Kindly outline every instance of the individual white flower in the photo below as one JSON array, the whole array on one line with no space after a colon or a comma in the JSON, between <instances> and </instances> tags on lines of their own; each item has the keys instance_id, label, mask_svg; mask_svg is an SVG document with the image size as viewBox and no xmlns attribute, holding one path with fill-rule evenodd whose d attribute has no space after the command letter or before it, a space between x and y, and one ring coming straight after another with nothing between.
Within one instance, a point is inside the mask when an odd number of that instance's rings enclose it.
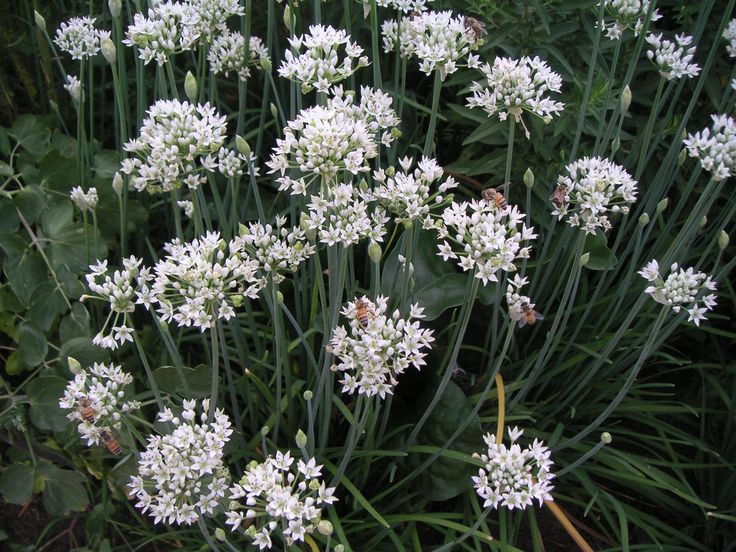
<instances>
[{"instance_id":1,"label":"individual white flower","mask_svg":"<svg viewBox=\"0 0 736 552\"><path fill-rule=\"evenodd\" d=\"M118 366L111 364L94 363L92 367L82 370L69 382L59 403L60 408L70 410L66 417L71 421L78 422L78 431L81 437L87 440L87 446L100 445L102 432L110 433L121 428L122 416L140 407L140 402L132 400L125 400L125 388L132 383L133 377Z\"/></svg>"},{"instance_id":2,"label":"individual white flower","mask_svg":"<svg viewBox=\"0 0 736 552\"><path fill-rule=\"evenodd\" d=\"M515 274L514 277L509 279L509 283L507 287L506 299L509 311L509 316L513 321L517 322L520 328L528 324L533 325L536 321L545 319L542 315L534 309L535 305L528 296L521 295L520 292L522 287L528 284L528 279Z\"/></svg>"},{"instance_id":3,"label":"individual white flower","mask_svg":"<svg viewBox=\"0 0 736 552\"><path fill-rule=\"evenodd\" d=\"M685 269L679 267L677 263L673 263L670 268L670 273L665 280L660 274L659 266L657 260L652 260L638 273L652 284L644 291L656 301L671 308L678 314L683 307L689 314L688 320L699 326L700 321L706 319L705 313L713 308L716 303L716 295L707 291L716 291L716 284L709 276L701 272L696 272L693 267Z\"/></svg>"},{"instance_id":4,"label":"individual white flower","mask_svg":"<svg viewBox=\"0 0 736 552\"><path fill-rule=\"evenodd\" d=\"M498 281L496 274L499 270L513 273L516 269L515 259L529 257L531 247L527 245L522 248L522 242L527 242L535 238L534 229L524 223L525 215L515 206L507 206L501 210L493 202L471 200L470 202L452 203L442 213L441 220L436 222L435 228L441 241L438 245L439 254L444 260L455 259L464 271L471 271L486 285L489 281L494 282Z\"/></svg>"},{"instance_id":5,"label":"individual white flower","mask_svg":"<svg viewBox=\"0 0 736 552\"><path fill-rule=\"evenodd\" d=\"M558 185L552 199L555 208L551 213L561 219L567 216L570 226L581 227L589 234L595 233L597 228L602 228L604 232L612 228L607 213L627 213L630 205L637 199L637 183L624 168L606 159L598 157L585 157L566 166L564 173L558 177Z\"/></svg>"},{"instance_id":6,"label":"individual white flower","mask_svg":"<svg viewBox=\"0 0 736 552\"><path fill-rule=\"evenodd\" d=\"M315 251L315 247L308 242L304 230L298 227L286 228L286 217L277 216L275 226L268 224L264 226L261 222L250 223L246 226L241 224L239 235L232 240L231 246L234 251L244 251L259 263L260 269L266 273L271 274L275 281L279 282L283 280L285 272L295 272L300 264L307 260Z\"/></svg>"},{"instance_id":7,"label":"individual white flower","mask_svg":"<svg viewBox=\"0 0 736 552\"><path fill-rule=\"evenodd\" d=\"M124 150L136 156L122 160L121 172L128 174L135 189L152 193L176 190L184 185L194 189L207 179L202 174L205 169L213 170L216 163L212 155L222 147L226 136L225 116L221 116L209 103L196 105L176 100L159 100L150 107L141 126L140 137L125 143Z\"/></svg>"},{"instance_id":8,"label":"individual white flower","mask_svg":"<svg viewBox=\"0 0 736 552\"><path fill-rule=\"evenodd\" d=\"M723 33L723 38L728 41L726 48L728 53L730 57L736 57L736 19L732 19L729 23L727 28Z\"/></svg>"},{"instance_id":9,"label":"individual white flower","mask_svg":"<svg viewBox=\"0 0 736 552\"><path fill-rule=\"evenodd\" d=\"M460 66L477 67L480 59L471 53L479 48L483 40L463 16L454 16L451 11L428 11L403 17L399 26L395 20L388 20L383 23L382 28L384 50L388 52L393 51L398 43L401 56L405 58L416 57L420 60L419 70L429 75L437 69L443 81L449 74L454 73ZM400 37L396 34L400 27Z\"/></svg>"},{"instance_id":10,"label":"individual white flower","mask_svg":"<svg viewBox=\"0 0 736 552\"><path fill-rule=\"evenodd\" d=\"M647 51L647 56L657 67L661 76L668 80L679 79L684 77L693 78L699 74L700 68L697 64L691 63L695 52L695 47L685 48L692 43L694 37L683 34L675 36L675 42L662 38L662 34L649 33L646 37L646 41L654 48Z\"/></svg>"},{"instance_id":11,"label":"individual white flower","mask_svg":"<svg viewBox=\"0 0 736 552\"><path fill-rule=\"evenodd\" d=\"M433 340L432 330L421 328L418 319L423 318L423 309L413 304L408 318L402 318L398 309L388 315L388 298L379 296L374 303L365 296L348 303L341 312L349 321L349 327L338 326L333 332L330 344L337 361L330 369L343 372L343 392L363 394L369 397L377 395L384 399L387 394L393 394L393 389L398 383L397 379L409 366L419 370L426 363L424 359Z\"/></svg>"},{"instance_id":12,"label":"individual white flower","mask_svg":"<svg viewBox=\"0 0 736 552\"><path fill-rule=\"evenodd\" d=\"M328 100L327 107L352 117L355 121L359 121L366 125L367 129L376 136L380 136L380 140L383 145L388 146L397 138L397 127L401 122L393 107L393 98L385 92L365 86L360 87L360 101L356 102L356 95L354 91L343 91L342 86L337 85L330 90L331 96Z\"/></svg>"},{"instance_id":13,"label":"individual white flower","mask_svg":"<svg viewBox=\"0 0 736 552\"><path fill-rule=\"evenodd\" d=\"M279 75L287 79L301 83L302 92L307 93L314 89L326 93L331 86L351 76L356 70L369 64L368 57L363 55L363 49L351 40L345 31L322 25L311 25L307 34L289 38L292 49L296 51L296 56L290 49L285 52L285 58L278 70Z\"/></svg>"},{"instance_id":14,"label":"individual white flower","mask_svg":"<svg viewBox=\"0 0 736 552\"><path fill-rule=\"evenodd\" d=\"M95 187L90 187L87 192L84 192L81 187L77 186L72 189L69 196L79 210L84 211L92 211L95 209L98 202L98 194Z\"/></svg>"},{"instance_id":15,"label":"individual white flower","mask_svg":"<svg viewBox=\"0 0 736 552\"><path fill-rule=\"evenodd\" d=\"M713 122L712 126L694 134L688 135L684 142L690 156L698 158L703 169L711 173L711 178L715 181L719 181L729 177L736 171L736 120L728 115L711 115Z\"/></svg>"},{"instance_id":16,"label":"individual white flower","mask_svg":"<svg viewBox=\"0 0 736 552\"><path fill-rule=\"evenodd\" d=\"M248 60L245 59L245 39L240 32L228 30L214 39L208 51L208 61L210 65L210 70L215 74L223 74L227 76L232 72L237 74L240 80L245 81L250 75L250 65L260 68L263 61L270 59L268 50L260 38L251 36L249 40L248 53Z\"/></svg>"},{"instance_id":17,"label":"individual white flower","mask_svg":"<svg viewBox=\"0 0 736 552\"><path fill-rule=\"evenodd\" d=\"M602 29L606 32L607 37L611 39L620 39L624 32L629 29L633 29L635 37L640 34L651 6L651 0L603 0L605 10L608 15L613 18L612 22L604 20ZM653 9L650 21L657 21L662 17L658 10Z\"/></svg>"},{"instance_id":18,"label":"individual white flower","mask_svg":"<svg viewBox=\"0 0 736 552\"><path fill-rule=\"evenodd\" d=\"M272 536L282 537L288 547L298 540L304 542L305 535L313 533L321 521L323 508L338 500L334 495L335 488L326 486L320 478L322 466L313 459L307 461L299 460L295 464L288 451L284 454L279 451L275 456L269 456L261 463L254 461L249 464L241 480L230 488L230 503L226 523L231 526L231 531L237 531L244 522L249 525L245 533L259 549L272 549Z\"/></svg>"},{"instance_id":19,"label":"individual white flower","mask_svg":"<svg viewBox=\"0 0 736 552\"><path fill-rule=\"evenodd\" d=\"M136 506L154 518L154 523L162 522L190 525L196 522L202 516L214 514L224 499L230 480L229 472L223 461L223 449L233 431L229 419L222 410L216 409L212 421L207 422L210 405L207 398L202 403L202 413L197 417L196 400L184 401L182 416L173 416L170 411L163 411L158 418L175 426L173 431L165 436L149 435L146 449L140 456L137 474L130 479L131 494L139 500Z\"/></svg>"},{"instance_id":20,"label":"individual white flower","mask_svg":"<svg viewBox=\"0 0 736 552\"><path fill-rule=\"evenodd\" d=\"M467 105L472 108L480 107L490 116L497 115L502 122L511 114L516 122L520 122L524 111L538 116L547 122L551 121L552 117L561 113L565 104L553 100L548 97L547 92L560 92L562 83L560 75L552 71L546 62L537 57L532 58L526 57L519 59L496 57L492 65L486 63L480 68L485 77L485 81L471 83L472 96L468 98Z\"/></svg>"},{"instance_id":21,"label":"individual white flower","mask_svg":"<svg viewBox=\"0 0 736 552\"><path fill-rule=\"evenodd\" d=\"M64 85L65 90L69 93L75 105L79 105L83 98L83 88L81 83L79 79L75 76L71 75L66 75L66 82Z\"/></svg>"},{"instance_id":22,"label":"individual white flower","mask_svg":"<svg viewBox=\"0 0 736 552\"><path fill-rule=\"evenodd\" d=\"M97 30L94 26L96 18L84 17L74 17L62 23L56 33L54 41L59 47L63 51L71 55L72 59L81 60L94 56L100 51L100 38L109 37L109 32Z\"/></svg>"},{"instance_id":23,"label":"individual white flower","mask_svg":"<svg viewBox=\"0 0 736 552\"><path fill-rule=\"evenodd\" d=\"M522 435L523 430L508 428L511 443L509 447L501 443L497 443L494 434L485 434L484 440L488 448L486 453L473 455L485 463L485 467L480 469L477 476L471 477L478 495L484 500L483 507L496 509L500 506L509 509L525 509L537 500L541 506L545 500L552 500L551 492L553 489L552 480L555 474L549 473L553 463L550 459L550 452L543 442L536 440L524 449L515 441Z\"/></svg>"}]
</instances>

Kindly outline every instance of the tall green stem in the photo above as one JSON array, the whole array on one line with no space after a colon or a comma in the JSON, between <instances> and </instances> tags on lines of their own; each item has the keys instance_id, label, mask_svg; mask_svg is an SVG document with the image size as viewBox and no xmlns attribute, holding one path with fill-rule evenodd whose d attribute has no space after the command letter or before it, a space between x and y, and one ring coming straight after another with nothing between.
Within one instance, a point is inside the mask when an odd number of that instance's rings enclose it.
<instances>
[{"instance_id":1,"label":"tall green stem","mask_svg":"<svg viewBox=\"0 0 736 552\"><path fill-rule=\"evenodd\" d=\"M442 84L442 81L439 70L435 70L435 74L433 90L432 102L430 119L425 142L423 151L423 155L428 156L432 153L432 148L435 136L435 132L439 105L439 101Z\"/></svg>"}]
</instances>

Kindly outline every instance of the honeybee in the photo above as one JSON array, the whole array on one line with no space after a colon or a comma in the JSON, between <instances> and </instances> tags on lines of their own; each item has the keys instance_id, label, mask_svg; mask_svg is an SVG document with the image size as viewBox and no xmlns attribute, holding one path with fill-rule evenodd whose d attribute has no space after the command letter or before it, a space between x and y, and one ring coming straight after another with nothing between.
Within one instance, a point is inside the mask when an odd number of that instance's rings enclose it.
<instances>
[{"instance_id":1,"label":"honeybee","mask_svg":"<svg viewBox=\"0 0 736 552\"><path fill-rule=\"evenodd\" d=\"M93 424L95 420L95 414L94 410L91 405L91 401L86 397L81 397L79 400L80 409L80 413L83 419L84 420L91 424Z\"/></svg>"},{"instance_id":2,"label":"honeybee","mask_svg":"<svg viewBox=\"0 0 736 552\"><path fill-rule=\"evenodd\" d=\"M559 184L552 194L551 199L553 204L558 207L562 207L565 203L565 199L567 192L567 186L564 184Z\"/></svg>"},{"instance_id":3,"label":"honeybee","mask_svg":"<svg viewBox=\"0 0 736 552\"><path fill-rule=\"evenodd\" d=\"M493 202L499 210L503 210L507 208L507 203L505 197L493 187L490 187L483 190L482 195L483 199L489 203Z\"/></svg>"},{"instance_id":4,"label":"honeybee","mask_svg":"<svg viewBox=\"0 0 736 552\"><path fill-rule=\"evenodd\" d=\"M518 322L518 327L522 327L528 324L533 326L537 320L543 320L544 316L540 313L532 308L530 304L525 302L521 304L521 317Z\"/></svg>"},{"instance_id":5,"label":"honeybee","mask_svg":"<svg viewBox=\"0 0 736 552\"><path fill-rule=\"evenodd\" d=\"M116 439L106 430L100 431L100 436L105 445L109 451L113 454L117 456L122 452L122 448Z\"/></svg>"},{"instance_id":6,"label":"honeybee","mask_svg":"<svg viewBox=\"0 0 736 552\"><path fill-rule=\"evenodd\" d=\"M465 28L469 31L474 35L476 40L484 39L487 35L486 25L482 22L477 19L471 17L465 16L464 21Z\"/></svg>"},{"instance_id":7,"label":"honeybee","mask_svg":"<svg viewBox=\"0 0 736 552\"><path fill-rule=\"evenodd\" d=\"M355 303L355 313L356 318L361 325L365 327L368 323L370 318L375 318L376 316L375 312L371 304L367 301L363 299L358 299Z\"/></svg>"}]
</instances>

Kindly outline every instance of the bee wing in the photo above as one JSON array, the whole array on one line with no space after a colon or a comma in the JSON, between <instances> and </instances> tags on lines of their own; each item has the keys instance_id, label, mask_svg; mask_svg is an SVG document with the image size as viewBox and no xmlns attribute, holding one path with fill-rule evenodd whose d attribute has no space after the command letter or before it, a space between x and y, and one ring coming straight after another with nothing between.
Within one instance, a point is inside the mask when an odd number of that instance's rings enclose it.
<instances>
[{"instance_id":1,"label":"bee wing","mask_svg":"<svg viewBox=\"0 0 736 552\"><path fill-rule=\"evenodd\" d=\"M518 321L518 326L519 328L523 327L527 324L527 320L526 317L522 316Z\"/></svg>"},{"instance_id":2,"label":"bee wing","mask_svg":"<svg viewBox=\"0 0 736 552\"><path fill-rule=\"evenodd\" d=\"M539 321L544 320L544 316L540 313L538 311L534 311L534 314L537 321Z\"/></svg>"}]
</instances>

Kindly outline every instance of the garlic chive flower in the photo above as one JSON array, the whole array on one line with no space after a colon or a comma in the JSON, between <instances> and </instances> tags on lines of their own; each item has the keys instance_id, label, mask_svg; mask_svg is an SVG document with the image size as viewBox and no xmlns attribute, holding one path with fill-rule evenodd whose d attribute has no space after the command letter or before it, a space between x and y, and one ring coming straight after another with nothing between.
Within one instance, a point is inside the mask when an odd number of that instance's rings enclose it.
<instances>
[{"instance_id":1,"label":"garlic chive flower","mask_svg":"<svg viewBox=\"0 0 736 552\"><path fill-rule=\"evenodd\" d=\"M360 101L356 101L356 91L343 91L342 86L337 85L330 90L331 96L328 101L328 107L350 116L356 121L360 121L365 124L368 130L376 136L380 136L381 145L388 146L396 139L396 128L401 122L393 107L393 98L385 92L365 86L360 87Z\"/></svg>"},{"instance_id":2,"label":"garlic chive flower","mask_svg":"<svg viewBox=\"0 0 736 552\"><path fill-rule=\"evenodd\" d=\"M711 115L713 122L712 126L689 136L683 141L690 156L698 158L703 169L711 173L711 178L715 181L719 181L729 177L736 171L736 120L728 115Z\"/></svg>"},{"instance_id":3,"label":"garlic chive flower","mask_svg":"<svg viewBox=\"0 0 736 552\"><path fill-rule=\"evenodd\" d=\"M550 450L536 438L532 444L523 449L516 441L523 434L523 430L508 428L511 443L509 447L502 443L497 443L494 434L485 434L484 440L488 448L486 453L472 455L485 463L485 467L480 469L477 476L472 477L477 494L484 500L483 507L496 509L500 506L510 510L517 509L524 510L536 500L542 505L545 500L552 500L551 492L553 489L552 480L555 474L549 473L553 463L550 459Z\"/></svg>"},{"instance_id":4,"label":"garlic chive flower","mask_svg":"<svg viewBox=\"0 0 736 552\"><path fill-rule=\"evenodd\" d=\"M60 408L70 410L66 417L71 421L77 422L79 435L87 441L88 446L99 445L101 441L100 434L105 431L109 433L120 429L123 416L140 407L140 402L132 400L125 400L125 388L132 383L133 377L118 366L111 364L94 363L91 367L80 371L66 387L63 395L59 401ZM91 417L85 418L85 407L90 409Z\"/></svg>"},{"instance_id":5,"label":"garlic chive flower","mask_svg":"<svg viewBox=\"0 0 736 552\"><path fill-rule=\"evenodd\" d=\"M518 326L522 327L528 324L533 324L537 321L543 319L543 316L534 309L535 305L529 297L520 294L521 288L528 284L528 279L515 274L514 277L509 279L509 283L507 287L506 299L509 312L509 316L512 321L517 322Z\"/></svg>"},{"instance_id":6,"label":"garlic chive flower","mask_svg":"<svg viewBox=\"0 0 736 552\"><path fill-rule=\"evenodd\" d=\"M376 5L380 7L385 7L394 10L400 11L404 13L415 12L424 12L427 8L426 4L429 2L433 2L435 0L376 0ZM369 0L361 0L365 3L369 4Z\"/></svg>"},{"instance_id":7,"label":"garlic chive flower","mask_svg":"<svg viewBox=\"0 0 736 552\"><path fill-rule=\"evenodd\" d=\"M727 27L724 31L722 37L728 41L726 47L729 57L736 57L736 18L730 21Z\"/></svg>"},{"instance_id":8,"label":"garlic chive flower","mask_svg":"<svg viewBox=\"0 0 736 552\"><path fill-rule=\"evenodd\" d=\"M634 36L639 36L643 29L644 23L651 7L651 0L603 0L603 2L606 14L614 20L612 22L604 20L602 28L605 31L608 38L616 40L620 39L626 30L631 29L634 31ZM662 17L658 10L653 9L650 21L657 21Z\"/></svg>"},{"instance_id":9,"label":"garlic chive flower","mask_svg":"<svg viewBox=\"0 0 736 552\"><path fill-rule=\"evenodd\" d=\"M98 194L95 187L90 187L87 192L84 192L81 187L77 186L72 189L69 196L77 208L81 211L92 211L95 209L98 202Z\"/></svg>"},{"instance_id":10,"label":"garlic chive flower","mask_svg":"<svg viewBox=\"0 0 736 552\"><path fill-rule=\"evenodd\" d=\"M295 463L289 452L283 453L279 452L274 456L269 456L261 463L254 461L249 464L241 480L230 488L230 500L226 523L235 532L242 526L247 526L244 532L260 550L272 548L274 536L283 539L288 547L299 541L304 542L305 536L314 532L322 520L323 508L337 501L334 487L327 487L321 477L322 466L317 464L314 458L299 460ZM284 545L275 545L279 550Z\"/></svg>"},{"instance_id":11,"label":"garlic chive flower","mask_svg":"<svg viewBox=\"0 0 736 552\"><path fill-rule=\"evenodd\" d=\"M81 60L94 56L100 51L100 42L101 38L109 38L110 33L106 31L100 31L93 26L97 18L83 17L74 17L64 22L62 22L56 33L54 41L59 47L63 51L71 55L72 59Z\"/></svg>"},{"instance_id":12,"label":"garlic chive flower","mask_svg":"<svg viewBox=\"0 0 736 552\"><path fill-rule=\"evenodd\" d=\"M213 422L207 422L210 405L208 399L203 399L201 415L196 412L196 400L184 400L182 413L176 417L168 407L159 413L158 421L171 423L175 429L165 436L149 435L146 450L141 453L136 475L131 478L131 495L138 499L137 507L154 518L154 523L182 524L189 525L196 523L201 516L214 515L223 500L230 481L229 473L223 461L223 449L233 431L227 415L220 409L215 410Z\"/></svg>"},{"instance_id":13,"label":"garlic chive flower","mask_svg":"<svg viewBox=\"0 0 736 552\"><path fill-rule=\"evenodd\" d=\"M656 301L671 308L675 313L679 313L681 309L685 309L689 315L688 320L699 326L700 321L706 319L705 313L713 309L716 303L716 298L715 294L707 292L716 290L716 284L709 276L701 272L696 272L692 267L685 269L679 267L677 263L673 263L670 268L670 273L665 280L660 274L660 270L657 260L652 260L638 273L652 284L644 291Z\"/></svg>"},{"instance_id":14,"label":"garlic chive flower","mask_svg":"<svg viewBox=\"0 0 736 552\"><path fill-rule=\"evenodd\" d=\"M647 51L647 56L657 67L661 76L668 80L679 79L684 77L693 78L699 74L700 68L697 64L691 63L695 52L695 47L686 48L693 42L693 37L684 34L676 35L675 42L662 38L662 34L652 33L646 36L646 40L653 48Z\"/></svg>"},{"instance_id":15,"label":"garlic chive flower","mask_svg":"<svg viewBox=\"0 0 736 552\"><path fill-rule=\"evenodd\" d=\"M246 54L245 40L242 34L236 31L227 31L213 39L208 52L208 61L213 74L223 74L227 77L231 72L236 73L241 81L246 81L250 74L250 65L260 68L263 61L270 59L268 50L260 38L251 36L249 40L248 53L248 59L244 58Z\"/></svg>"},{"instance_id":16,"label":"garlic chive flower","mask_svg":"<svg viewBox=\"0 0 736 552\"><path fill-rule=\"evenodd\" d=\"M581 227L588 234L595 233L599 227L605 232L612 228L607 214L620 212L626 214L629 210L629 206L637 199L637 183L624 168L601 157L585 157L566 166L564 173L558 177L558 185L553 197L554 209L551 213L561 219L567 216L567 222L574 227Z\"/></svg>"},{"instance_id":17,"label":"garlic chive flower","mask_svg":"<svg viewBox=\"0 0 736 552\"><path fill-rule=\"evenodd\" d=\"M232 241L229 246L217 232L209 232L191 242L183 243L176 239L164 246L167 256L159 261L153 268L150 285L146 282L137 293L137 302L148 308L154 307L165 322L174 322L181 327L194 326L204 331L214 326L218 319L228 320L235 316L235 308L248 298L254 299L265 284L265 280L257 275L259 265L258 261L240 253L238 244Z\"/></svg>"},{"instance_id":18,"label":"garlic chive flower","mask_svg":"<svg viewBox=\"0 0 736 552\"><path fill-rule=\"evenodd\" d=\"M382 28L384 51L389 52L395 50L397 43L402 58L418 57L420 71L428 75L438 70L442 80L462 66L479 67L479 58L472 53L482 45L483 41L467 23L465 16L456 16L450 11L426 11L421 13L403 17L400 26L400 36L396 36L399 26L395 20L388 20L383 23Z\"/></svg>"},{"instance_id":19,"label":"garlic chive flower","mask_svg":"<svg viewBox=\"0 0 736 552\"><path fill-rule=\"evenodd\" d=\"M72 75L66 75L66 83L63 85L65 90L69 93L76 107L79 105L83 98L83 87L80 81L76 76Z\"/></svg>"},{"instance_id":20,"label":"garlic chive flower","mask_svg":"<svg viewBox=\"0 0 736 552\"><path fill-rule=\"evenodd\" d=\"M455 259L464 271L473 271L476 277L484 284L498 281L496 273L500 270L511 272L516 271L515 259L529 258L531 248L528 244L522 248L522 243L536 238L532 228L524 224L525 215L515 206L507 206L501 210L492 202L473 200L469 202L454 203L445 208L441 216L441 220L435 221L435 228L442 243L438 244L439 254L444 260Z\"/></svg>"},{"instance_id":21,"label":"garlic chive flower","mask_svg":"<svg viewBox=\"0 0 736 552\"><path fill-rule=\"evenodd\" d=\"M519 123L525 111L537 116L548 122L556 115L560 114L564 108L564 103L552 100L547 96L547 92L560 92L562 83L560 75L552 71L546 62L537 57L516 59L497 57L491 65L487 63L480 67L486 81L472 83L471 88L472 96L468 98L467 105L472 108L480 107L490 116L497 115L502 122L510 114Z\"/></svg>"},{"instance_id":22,"label":"garlic chive flower","mask_svg":"<svg viewBox=\"0 0 736 552\"><path fill-rule=\"evenodd\" d=\"M333 332L330 344L337 361L330 369L343 373L343 392L363 394L368 397L379 395L382 399L393 393L393 389L398 383L397 378L408 368L413 367L419 370L426 364L424 359L433 340L432 330L420 328L419 319L424 317L422 308L416 304L411 306L408 318L402 318L398 309L388 315L388 298L379 296L374 303L365 296L348 303L341 312L349 321L349 327L338 326Z\"/></svg>"},{"instance_id":23,"label":"garlic chive flower","mask_svg":"<svg viewBox=\"0 0 736 552\"><path fill-rule=\"evenodd\" d=\"M351 40L345 31L336 29L330 26L312 25L306 34L289 38L292 49L296 51L296 55L290 49L285 52L285 58L278 70L279 76L301 83L302 92L307 93L315 89L326 94L332 85L347 78L360 68L369 65L368 57L363 55L363 49Z\"/></svg>"},{"instance_id":24,"label":"garlic chive flower","mask_svg":"<svg viewBox=\"0 0 736 552\"><path fill-rule=\"evenodd\" d=\"M131 177L131 182L136 190L152 193L173 191L185 185L193 190L207 180L202 173L205 169L213 170L217 165L211 156L221 148L226 138L225 116L221 116L209 103L197 105L177 100L159 100L149 108L141 127L140 137L131 140L124 145L124 151L134 155L122 161L121 171Z\"/></svg>"}]
</instances>

